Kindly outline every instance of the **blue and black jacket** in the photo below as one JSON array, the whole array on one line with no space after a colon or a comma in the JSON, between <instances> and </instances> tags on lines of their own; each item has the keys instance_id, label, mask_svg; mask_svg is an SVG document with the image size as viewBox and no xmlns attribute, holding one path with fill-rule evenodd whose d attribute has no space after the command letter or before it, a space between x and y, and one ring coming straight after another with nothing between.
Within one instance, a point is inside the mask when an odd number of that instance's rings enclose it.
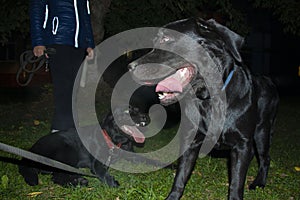
<instances>
[{"instance_id":1,"label":"blue and black jacket","mask_svg":"<svg viewBox=\"0 0 300 200\"><path fill-rule=\"evenodd\" d=\"M32 46L34 47L39 45L46 46L56 44L68 45L81 48L86 48L88 47L95 48L90 18L89 0L30 0L30 13L31 31Z\"/></svg>"}]
</instances>

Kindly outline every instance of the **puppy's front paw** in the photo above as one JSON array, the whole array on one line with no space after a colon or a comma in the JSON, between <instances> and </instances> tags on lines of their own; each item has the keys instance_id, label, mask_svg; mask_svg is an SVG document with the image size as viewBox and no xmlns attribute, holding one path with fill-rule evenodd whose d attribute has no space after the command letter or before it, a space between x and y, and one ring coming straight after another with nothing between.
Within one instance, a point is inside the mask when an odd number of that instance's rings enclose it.
<instances>
[{"instance_id":1,"label":"puppy's front paw","mask_svg":"<svg viewBox=\"0 0 300 200\"><path fill-rule=\"evenodd\" d=\"M179 200L181 196L182 195L178 195L180 194L173 192L175 193L170 193L166 199L164 200Z\"/></svg>"},{"instance_id":2,"label":"puppy's front paw","mask_svg":"<svg viewBox=\"0 0 300 200\"><path fill-rule=\"evenodd\" d=\"M108 177L107 175L104 179L104 182L111 187L118 187L120 184L119 185L118 181L116 181L113 177L108 175Z\"/></svg>"},{"instance_id":3,"label":"puppy's front paw","mask_svg":"<svg viewBox=\"0 0 300 200\"><path fill-rule=\"evenodd\" d=\"M76 181L77 185L84 186L88 186L88 180L86 178L80 177L75 180L73 181Z\"/></svg>"}]
</instances>

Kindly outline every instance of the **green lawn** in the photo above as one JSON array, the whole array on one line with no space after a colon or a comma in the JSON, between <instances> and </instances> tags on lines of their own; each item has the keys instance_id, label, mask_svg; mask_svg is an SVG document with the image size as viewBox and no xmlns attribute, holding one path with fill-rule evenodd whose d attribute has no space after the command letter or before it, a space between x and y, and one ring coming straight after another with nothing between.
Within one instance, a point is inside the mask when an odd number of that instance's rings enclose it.
<instances>
[{"instance_id":1,"label":"green lawn","mask_svg":"<svg viewBox=\"0 0 300 200\"><path fill-rule=\"evenodd\" d=\"M11 158L20 159L19 157L0 151L0 199L8 199L6 200L18 199L22 200L27 199L77 199L130 200L155 200L164 199L167 195L171 187L175 171L168 169L164 169L154 172L143 174L133 174L121 172L111 169L111 173L120 182L121 186L115 189L106 186L96 179L89 178L90 183L88 187L65 188L51 183L49 175L40 175L40 185L32 187L26 185L23 179L18 173L16 164L11 163ZM300 171L296 171L296 166L300 167L300 97L283 97L281 101L275 133L271 149L271 153L272 161L267 186L263 189L258 189L255 191L249 191L246 187L244 196L246 200L295 200L300 199ZM51 112L51 98L44 94L41 98L25 102L20 101L9 103L0 103L0 117L2 124L0 130L0 142L27 149L39 138L43 135L47 134L50 128L49 117L48 113ZM184 195L183 200L207 200L226 199L228 186L226 162L225 159L205 157L204 159L199 159L195 170L186 188ZM253 159L247 178L247 186L256 174L256 161ZM145 149L150 148L158 141L153 139L146 143ZM163 135L171 134L172 130L165 130Z\"/></svg>"}]
</instances>

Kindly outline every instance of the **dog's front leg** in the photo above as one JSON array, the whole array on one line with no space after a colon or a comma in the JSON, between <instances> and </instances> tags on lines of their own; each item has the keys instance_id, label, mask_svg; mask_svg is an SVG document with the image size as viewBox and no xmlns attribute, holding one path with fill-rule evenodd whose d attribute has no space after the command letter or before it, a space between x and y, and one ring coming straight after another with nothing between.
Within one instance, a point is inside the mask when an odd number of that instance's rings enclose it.
<instances>
[{"instance_id":1,"label":"dog's front leg","mask_svg":"<svg viewBox=\"0 0 300 200\"><path fill-rule=\"evenodd\" d=\"M109 169L97 160L95 158L92 164L91 172L96 175L97 175L99 179L111 187L118 187L119 185L118 181L115 180L114 177L109 174L108 170Z\"/></svg>"},{"instance_id":2,"label":"dog's front leg","mask_svg":"<svg viewBox=\"0 0 300 200\"><path fill-rule=\"evenodd\" d=\"M197 143L193 143L185 152L181 157L179 160L179 164L178 167L172 188L172 189L168 196L166 200L177 200L181 198L183 194L184 190L185 187L191 175L195 165L199 152L201 145L202 144Z\"/></svg>"},{"instance_id":3,"label":"dog's front leg","mask_svg":"<svg viewBox=\"0 0 300 200\"><path fill-rule=\"evenodd\" d=\"M242 200L243 198L244 188L246 177L246 176L250 162L253 157L252 145L251 146L250 142L240 145L237 145L231 152L231 158L230 156L231 162L231 178L229 190L229 195L228 199L231 200Z\"/></svg>"},{"instance_id":4,"label":"dog's front leg","mask_svg":"<svg viewBox=\"0 0 300 200\"><path fill-rule=\"evenodd\" d=\"M184 102L183 100L185 113L186 117L182 117L182 126L180 131L181 135L181 151L183 153L179 160L178 166L171 191L168 196L166 200L177 200L181 198L183 194L186 185L191 175L195 165L200 149L203 140L203 136L200 132L204 133L205 131L204 127L199 127L199 124L203 116L202 117L198 111L201 106L203 107L203 105L197 101L196 102L192 99L187 96Z\"/></svg>"}]
</instances>

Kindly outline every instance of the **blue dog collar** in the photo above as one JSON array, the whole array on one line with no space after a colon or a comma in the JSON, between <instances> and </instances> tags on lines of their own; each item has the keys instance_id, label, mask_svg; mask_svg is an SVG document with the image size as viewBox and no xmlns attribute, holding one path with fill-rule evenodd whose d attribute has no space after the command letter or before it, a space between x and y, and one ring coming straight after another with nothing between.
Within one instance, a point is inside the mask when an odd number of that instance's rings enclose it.
<instances>
[{"instance_id":1,"label":"blue dog collar","mask_svg":"<svg viewBox=\"0 0 300 200\"><path fill-rule=\"evenodd\" d=\"M233 75L235 71L235 69L232 69L227 78L225 81L225 82L221 90L224 91L227 86L232 78Z\"/></svg>"}]
</instances>

